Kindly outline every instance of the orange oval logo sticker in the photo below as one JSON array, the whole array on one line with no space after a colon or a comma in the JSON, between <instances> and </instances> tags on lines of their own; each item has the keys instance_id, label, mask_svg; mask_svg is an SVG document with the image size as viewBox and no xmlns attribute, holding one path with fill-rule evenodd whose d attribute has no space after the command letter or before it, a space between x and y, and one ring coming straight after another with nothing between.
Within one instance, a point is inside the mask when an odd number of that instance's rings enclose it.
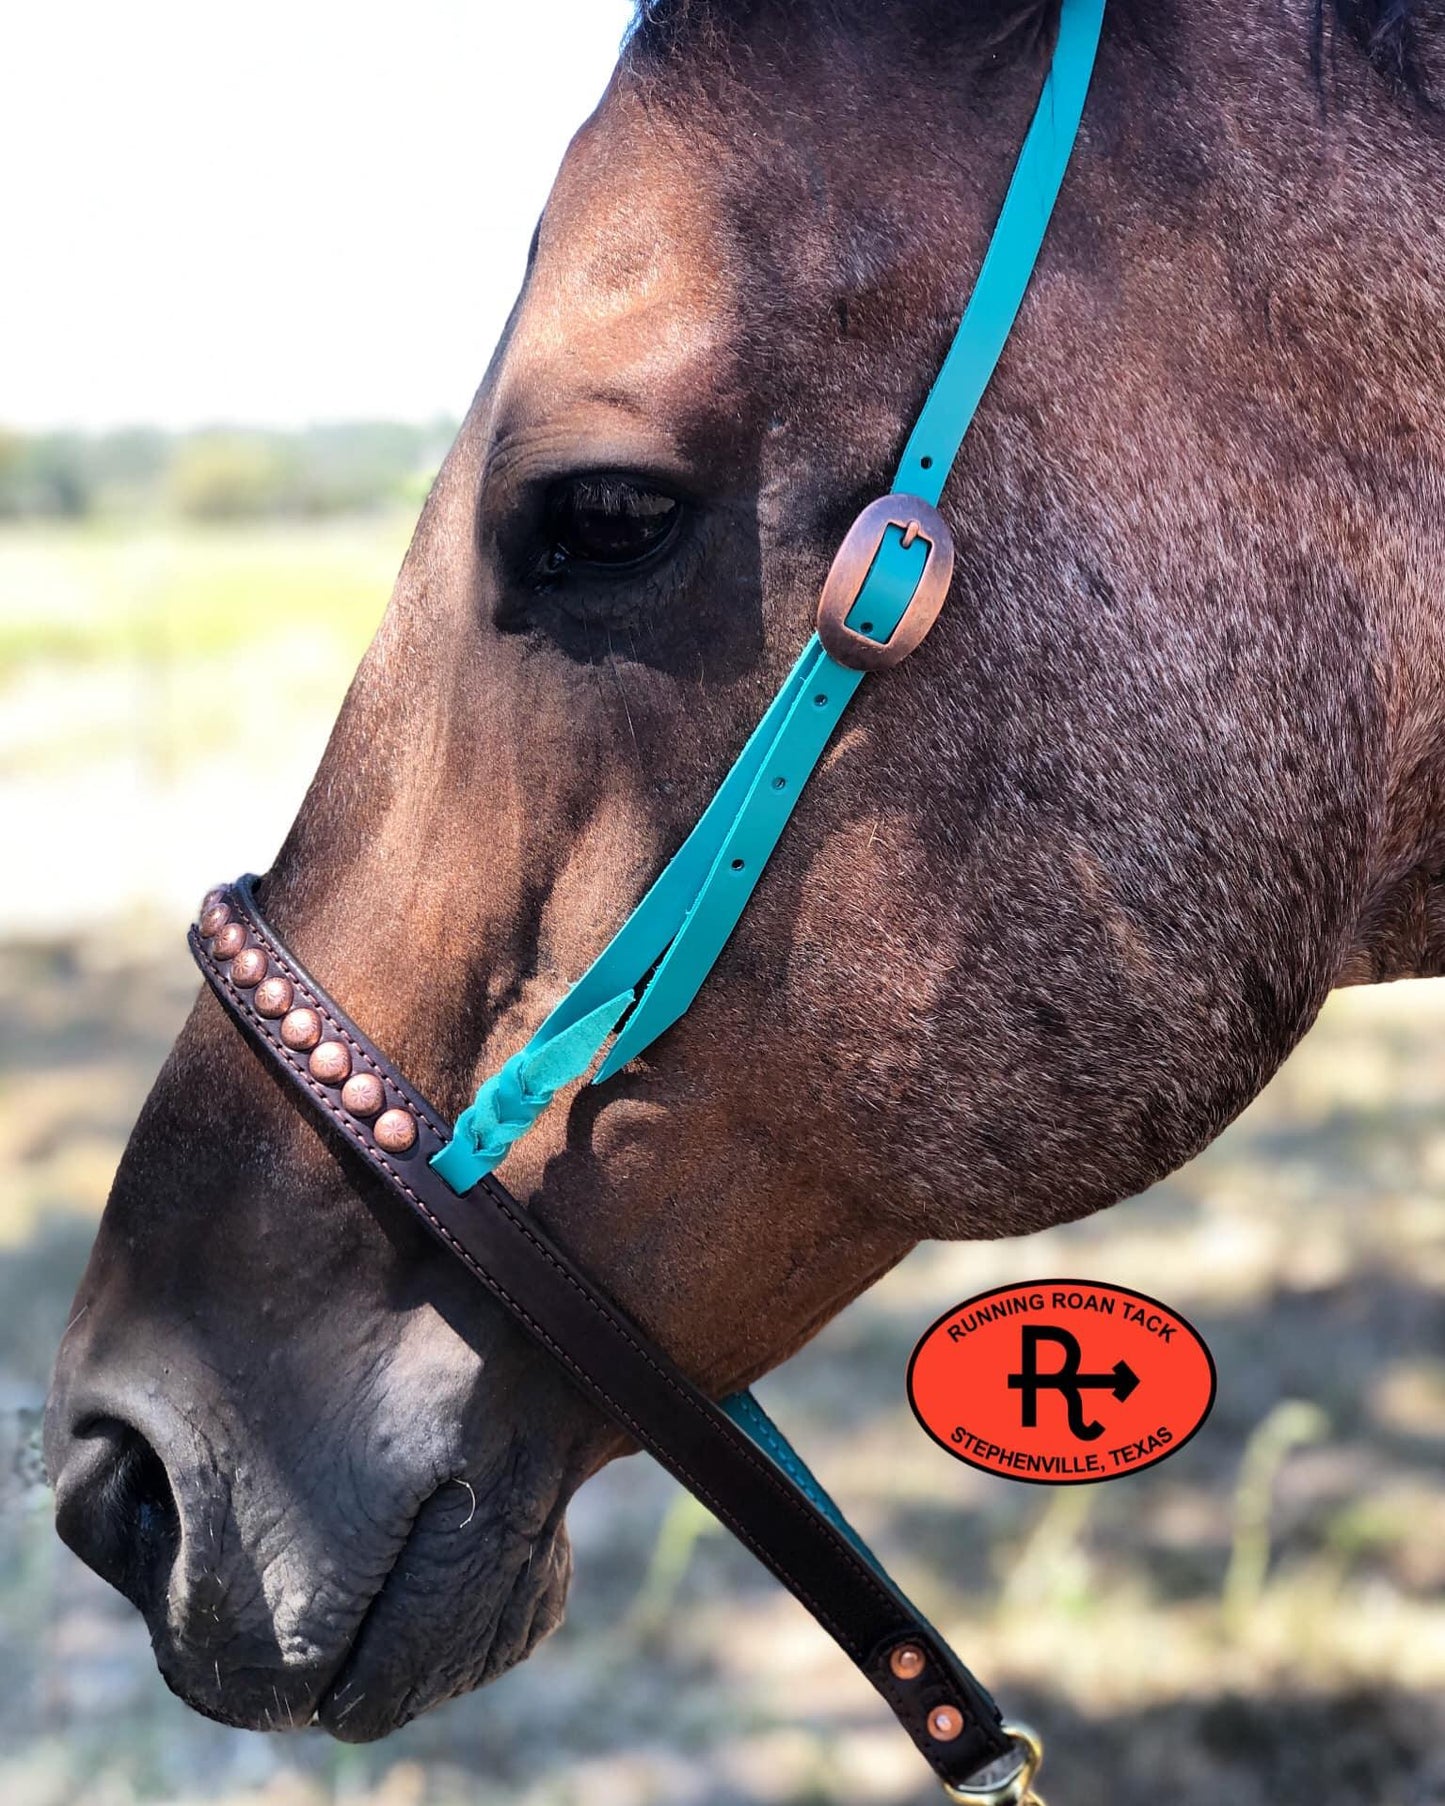
<instances>
[{"instance_id":1,"label":"orange oval logo sticker","mask_svg":"<svg viewBox=\"0 0 1445 1806\"><path fill-rule=\"evenodd\" d=\"M1036 1484L1079 1484L1113 1479L1154 1465L1181 1449L1201 1428L1215 1400L1216 1372L1210 1350L1190 1323L1158 1300L1123 1287L1073 1279L1047 1279L989 1290L952 1308L924 1334L910 1360L907 1383L910 1402L923 1429L950 1454L981 1470Z\"/></svg>"}]
</instances>

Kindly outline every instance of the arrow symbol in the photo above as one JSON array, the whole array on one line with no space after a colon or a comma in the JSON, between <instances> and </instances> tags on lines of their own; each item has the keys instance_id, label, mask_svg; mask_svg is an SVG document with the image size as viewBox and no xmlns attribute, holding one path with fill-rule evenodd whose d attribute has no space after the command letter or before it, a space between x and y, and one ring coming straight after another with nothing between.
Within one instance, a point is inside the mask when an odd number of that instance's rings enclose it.
<instances>
[{"instance_id":1,"label":"arrow symbol","mask_svg":"<svg viewBox=\"0 0 1445 1806\"><path fill-rule=\"evenodd\" d=\"M1128 1398L1140 1383L1138 1375L1121 1358L1112 1371L1112 1394L1121 1403ZM1111 1376L1081 1375L1078 1380L1081 1385L1099 1386L1109 1386Z\"/></svg>"},{"instance_id":2,"label":"arrow symbol","mask_svg":"<svg viewBox=\"0 0 1445 1806\"><path fill-rule=\"evenodd\" d=\"M1024 1428L1037 1427L1038 1395L1042 1390L1056 1390L1064 1395L1070 1432L1079 1440L1092 1441L1104 1433L1102 1422L1084 1420L1083 1395L1084 1390L1109 1390L1119 1403L1127 1399L1141 1382L1138 1375L1121 1358L1108 1373L1081 1373L1082 1347L1069 1331L1055 1327L1025 1326L1022 1330L1021 1371L1007 1377L1008 1388L1022 1392L1021 1423ZM1062 1364L1050 1373L1038 1371L1038 1347L1046 1341L1063 1350Z\"/></svg>"}]
</instances>

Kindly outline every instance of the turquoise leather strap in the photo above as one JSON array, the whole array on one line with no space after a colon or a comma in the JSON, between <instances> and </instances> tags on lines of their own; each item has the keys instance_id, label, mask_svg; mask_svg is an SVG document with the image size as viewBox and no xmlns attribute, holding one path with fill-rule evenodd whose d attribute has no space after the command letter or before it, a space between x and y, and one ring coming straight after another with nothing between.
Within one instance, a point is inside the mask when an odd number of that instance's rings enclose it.
<instances>
[{"instance_id":1,"label":"turquoise leather strap","mask_svg":"<svg viewBox=\"0 0 1445 1806\"><path fill-rule=\"evenodd\" d=\"M985 257L960 326L902 454L893 487L936 503L1014 324L1037 259L1076 140L1094 66L1106 0L1063 0L1054 57Z\"/></svg>"},{"instance_id":2,"label":"turquoise leather strap","mask_svg":"<svg viewBox=\"0 0 1445 1806\"><path fill-rule=\"evenodd\" d=\"M802 792L864 674L835 662L814 633L736 762L686 841L592 966L574 984L523 1049L484 1084L431 1165L461 1194L494 1168L561 1088L583 1076L616 1034L592 1082L603 1082L653 1042L687 1010L726 944ZM1104 0L1064 0L1053 60L975 286L954 340L905 447L892 489L936 503L1021 306L1076 139L1101 31ZM849 627L880 642L888 640L908 609L926 564L927 546L890 526L846 619Z\"/></svg>"}]
</instances>

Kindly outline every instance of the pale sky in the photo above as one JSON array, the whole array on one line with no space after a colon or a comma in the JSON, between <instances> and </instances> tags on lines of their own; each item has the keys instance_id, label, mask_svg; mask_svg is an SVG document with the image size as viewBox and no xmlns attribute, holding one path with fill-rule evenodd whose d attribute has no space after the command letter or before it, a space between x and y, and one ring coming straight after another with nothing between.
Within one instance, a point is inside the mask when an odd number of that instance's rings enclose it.
<instances>
[{"instance_id":1,"label":"pale sky","mask_svg":"<svg viewBox=\"0 0 1445 1806\"><path fill-rule=\"evenodd\" d=\"M532 229L570 135L600 97L631 9L630 0L264 0L225 7L188 0L18 0L0 10L0 425L41 427L152 422L174 427L221 420L281 424L372 415L411 419L463 411L482 374L520 278Z\"/></svg>"}]
</instances>

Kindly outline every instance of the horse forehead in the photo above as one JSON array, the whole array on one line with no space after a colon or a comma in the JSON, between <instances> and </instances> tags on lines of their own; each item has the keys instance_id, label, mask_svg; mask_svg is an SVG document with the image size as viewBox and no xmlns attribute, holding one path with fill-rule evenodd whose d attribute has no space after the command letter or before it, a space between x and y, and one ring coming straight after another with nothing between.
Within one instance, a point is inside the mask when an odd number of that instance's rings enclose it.
<instances>
[{"instance_id":1,"label":"horse forehead","mask_svg":"<svg viewBox=\"0 0 1445 1806\"><path fill-rule=\"evenodd\" d=\"M632 383L648 395L669 387L694 385L731 350L738 322L738 286L725 207L692 153L676 133L620 107L613 119L606 104L577 136L565 159L542 221L537 251L507 353L509 373L565 381L574 375Z\"/></svg>"}]
</instances>

